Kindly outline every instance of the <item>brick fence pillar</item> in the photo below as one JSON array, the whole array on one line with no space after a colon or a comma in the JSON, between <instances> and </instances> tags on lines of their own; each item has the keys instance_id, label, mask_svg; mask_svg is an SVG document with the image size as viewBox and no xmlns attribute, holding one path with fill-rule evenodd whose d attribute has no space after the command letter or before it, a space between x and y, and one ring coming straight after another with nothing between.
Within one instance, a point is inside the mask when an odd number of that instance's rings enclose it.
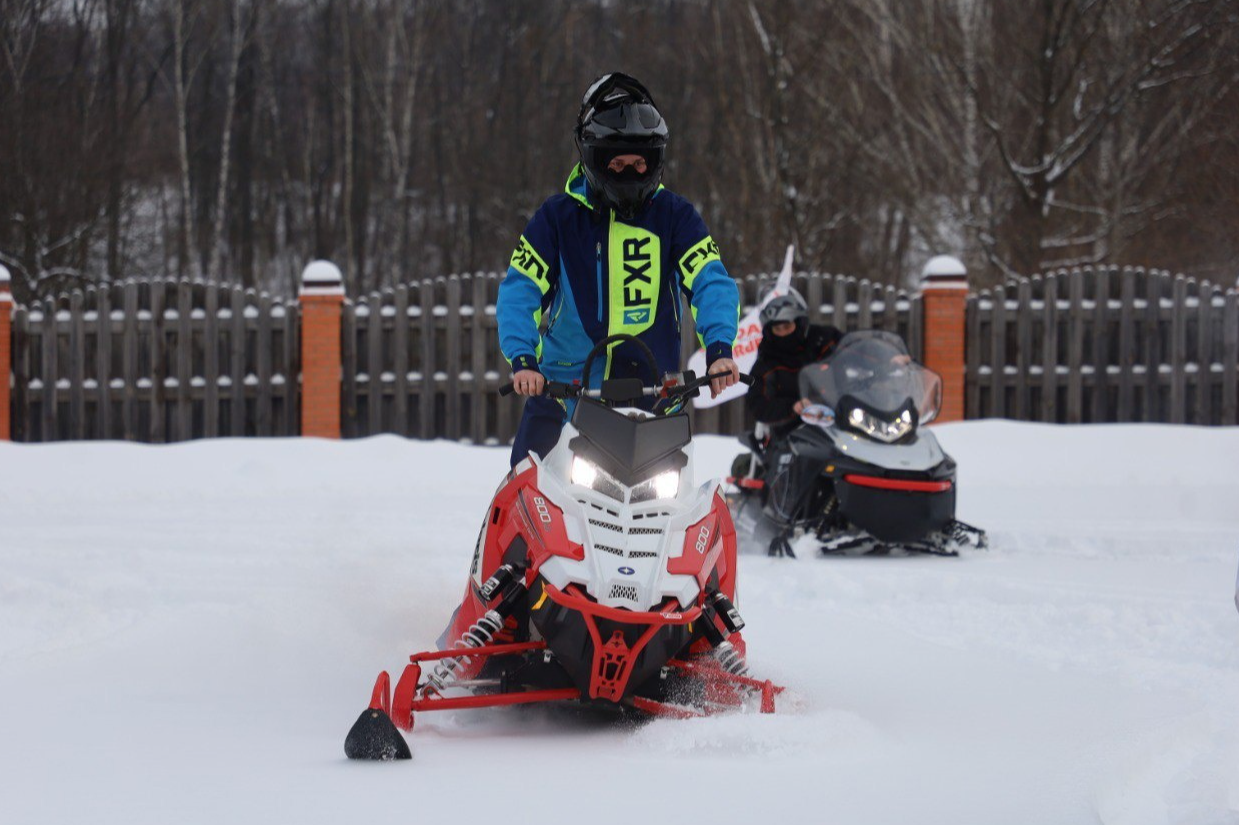
<instances>
[{"instance_id":1,"label":"brick fence pillar","mask_svg":"<svg viewBox=\"0 0 1239 825\"><path fill-rule=\"evenodd\" d=\"M341 270L328 261L314 261L304 270L299 298L301 314L301 435L337 439L341 437L341 392L342 370L341 347L341 321L344 293Z\"/></svg>"},{"instance_id":2,"label":"brick fence pillar","mask_svg":"<svg viewBox=\"0 0 1239 825\"><path fill-rule=\"evenodd\" d=\"M11 322L12 302L10 284L10 272L0 264L0 441L11 441L11 345L12 341Z\"/></svg>"},{"instance_id":3,"label":"brick fence pillar","mask_svg":"<svg viewBox=\"0 0 1239 825\"><path fill-rule=\"evenodd\" d=\"M926 264L922 273L922 301L924 317L923 329L925 366L939 374L943 382L943 395L942 408L937 421L943 422L964 420L965 362L965 325L968 288L965 266L958 259L948 256L936 256Z\"/></svg>"}]
</instances>

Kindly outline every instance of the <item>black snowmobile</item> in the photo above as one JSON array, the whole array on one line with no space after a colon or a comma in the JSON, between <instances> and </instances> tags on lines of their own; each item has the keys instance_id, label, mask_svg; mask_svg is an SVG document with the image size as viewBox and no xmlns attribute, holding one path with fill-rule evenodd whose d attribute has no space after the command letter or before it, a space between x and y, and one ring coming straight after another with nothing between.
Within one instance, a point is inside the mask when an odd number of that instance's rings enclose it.
<instances>
[{"instance_id":1,"label":"black snowmobile","mask_svg":"<svg viewBox=\"0 0 1239 825\"><path fill-rule=\"evenodd\" d=\"M827 358L800 370L801 395L813 403L801 413L802 423L783 440L773 440L759 431L740 438L753 452L739 456L733 465L729 500L741 545L763 547L772 555L795 555L792 548L805 535L814 535L823 554L924 553L953 556L967 548L983 549L988 545L985 532L955 519L956 465L931 432L921 427L936 418L941 406L941 378L913 361L900 336L880 331L864 331L847 334Z\"/></svg>"}]
</instances>

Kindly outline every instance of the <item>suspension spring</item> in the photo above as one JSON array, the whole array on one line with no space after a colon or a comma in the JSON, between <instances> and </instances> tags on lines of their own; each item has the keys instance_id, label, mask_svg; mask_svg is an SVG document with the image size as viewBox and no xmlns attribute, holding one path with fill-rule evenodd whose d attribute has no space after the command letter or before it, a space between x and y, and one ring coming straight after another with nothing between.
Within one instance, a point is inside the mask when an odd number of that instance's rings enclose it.
<instances>
[{"instance_id":1,"label":"suspension spring","mask_svg":"<svg viewBox=\"0 0 1239 825\"><path fill-rule=\"evenodd\" d=\"M739 652L730 642L724 641L714 648L714 655L719 665L730 674L736 676L747 676L748 668L743 656Z\"/></svg>"},{"instance_id":2,"label":"suspension spring","mask_svg":"<svg viewBox=\"0 0 1239 825\"><path fill-rule=\"evenodd\" d=\"M459 639L455 641L453 647L464 651L488 645L502 628L505 620L496 610L491 610L466 630ZM437 692L442 692L454 679L458 671L470 662L472 657L466 654L460 656L441 660L432 673L427 676L427 684Z\"/></svg>"}]
</instances>

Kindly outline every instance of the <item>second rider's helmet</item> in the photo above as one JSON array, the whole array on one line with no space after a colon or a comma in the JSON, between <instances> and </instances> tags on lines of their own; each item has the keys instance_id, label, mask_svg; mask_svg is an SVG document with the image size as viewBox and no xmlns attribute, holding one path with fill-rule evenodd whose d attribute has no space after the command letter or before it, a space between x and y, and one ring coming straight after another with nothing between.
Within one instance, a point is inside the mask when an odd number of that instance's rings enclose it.
<instances>
[{"instance_id":1,"label":"second rider's helmet","mask_svg":"<svg viewBox=\"0 0 1239 825\"><path fill-rule=\"evenodd\" d=\"M762 309L760 313L760 319L763 329L773 323L790 321L799 323L808 319L808 307L803 297L795 289L790 289L786 294L780 295L770 300Z\"/></svg>"},{"instance_id":2,"label":"second rider's helmet","mask_svg":"<svg viewBox=\"0 0 1239 825\"><path fill-rule=\"evenodd\" d=\"M613 209L621 218L632 220L660 186L669 134L668 129L648 90L636 79L621 73L609 73L597 79L585 93L575 129L575 137L585 178L603 204ZM608 168L614 157L626 154L640 155L646 160L644 173L640 173L631 165L617 173Z\"/></svg>"}]
</instances>

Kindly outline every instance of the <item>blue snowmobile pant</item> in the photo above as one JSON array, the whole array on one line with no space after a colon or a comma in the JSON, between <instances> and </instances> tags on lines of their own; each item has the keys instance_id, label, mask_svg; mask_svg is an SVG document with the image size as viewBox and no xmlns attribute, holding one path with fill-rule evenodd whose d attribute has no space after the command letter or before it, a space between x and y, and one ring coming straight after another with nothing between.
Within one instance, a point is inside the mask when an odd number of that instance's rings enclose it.
<instances>
[{"instance_id":1,"label":"blue snowmobile pant","mask_svg":"<svg viewBox=\"0 0 1239 825\"><path fill-rule=\"evenodd\" d=\"M544 457L558 441L566 416L564 407L554 399L543 397L530 397L526 399L521 421L514 439L510 463L512 467L526 458L529 452L533 452L540 458Z\"/></svg>"}]
</instances>

